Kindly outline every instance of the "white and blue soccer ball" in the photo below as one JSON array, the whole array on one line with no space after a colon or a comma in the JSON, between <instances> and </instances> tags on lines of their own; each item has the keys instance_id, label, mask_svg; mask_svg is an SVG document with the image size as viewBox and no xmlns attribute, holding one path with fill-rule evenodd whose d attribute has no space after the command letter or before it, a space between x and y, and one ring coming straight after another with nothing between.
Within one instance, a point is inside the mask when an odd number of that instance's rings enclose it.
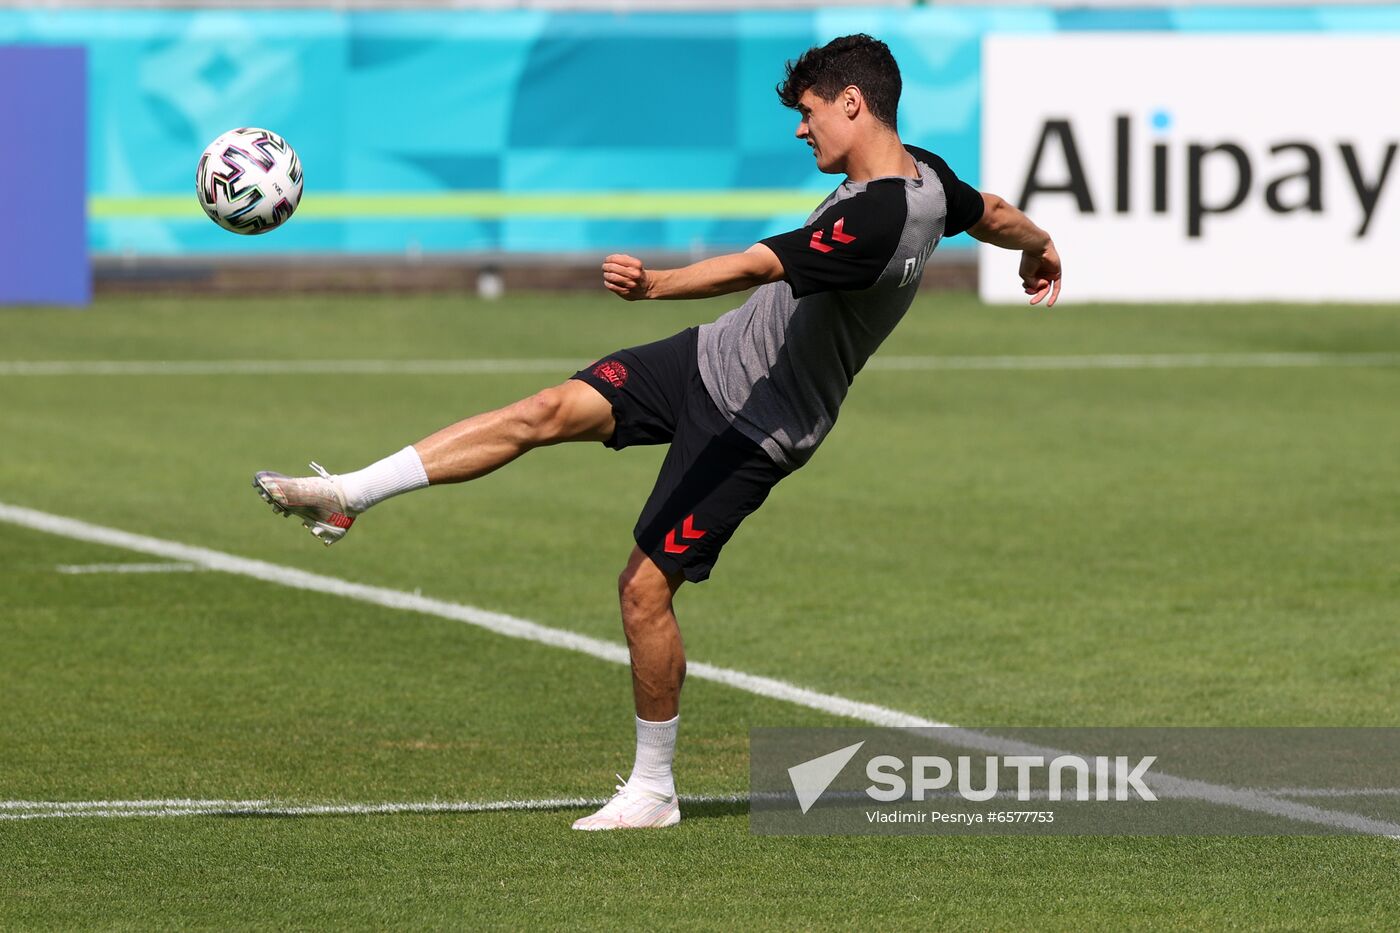
<instances>
[{"instance_id":1,"label":"white and blue soccer ball","mask_svg":"<svg viewBox=\"0 0 1400 933\"><path fill-rule=\"evenodd\" d=\"M200 204L209 217L222 227L235 233L248 235L265 233L280 226L292 215L300 201L303 189L303 172L297 155L284 138L265 129L244 127L224 132L206 148L199 162L196 175L197 194Z\"/></svg>"}]
</instances>

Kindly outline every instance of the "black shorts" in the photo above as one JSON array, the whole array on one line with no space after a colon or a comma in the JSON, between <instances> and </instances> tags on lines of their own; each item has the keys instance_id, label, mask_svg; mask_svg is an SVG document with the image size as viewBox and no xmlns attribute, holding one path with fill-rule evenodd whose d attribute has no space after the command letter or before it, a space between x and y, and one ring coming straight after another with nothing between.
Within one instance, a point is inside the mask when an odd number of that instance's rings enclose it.
<instances>
[{"instance_id":1,"label":"black shorts","mask_svg":"<svg viewBox=\"0 0 1400 933\"><path fill-rule=\"evenodd\" d=\"M772 487L787 474L759 445L731 426L712 401L698 371L698 329L691 328L667 339L613 353L573 376L597 389L611 404L617 428L605 445L616 450L635 445L671 444L655 484L633 532L637 546L668 574L680 573L693 583L706 580L723 547L746 516L762 505Z\"/></svg>"}]
</instances>

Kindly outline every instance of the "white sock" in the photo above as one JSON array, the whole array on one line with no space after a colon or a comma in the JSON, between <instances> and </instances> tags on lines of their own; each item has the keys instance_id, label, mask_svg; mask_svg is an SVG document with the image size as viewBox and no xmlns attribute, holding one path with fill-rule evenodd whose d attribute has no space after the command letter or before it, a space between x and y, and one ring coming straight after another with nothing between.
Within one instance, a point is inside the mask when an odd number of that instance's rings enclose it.
<instances>
[{"instance_id":1,"label":"white sock","mask_svg":"<svg viewBox=\"0 0 1400 933\"><path fill-rule=\"evenodd\" d=\"M380 502L397 495L427 486L428 479L420 458L413 446L409 446L358 471L340 475L339 479L349 507L356 512L362 512Z\"/></svg>"},{"instance_id":2,"label":"white sock","mask_svg":"<svg viewBox=\"0 0 1400 933\"><path fill-rule=\"evenodd\" d=\"M626 784L630 787L636 787L670 797L675 793L672 765L678 730L679 716L664 722L652 722L636 718L637 745L634 766Z\"/></svg>"}]
</instances>

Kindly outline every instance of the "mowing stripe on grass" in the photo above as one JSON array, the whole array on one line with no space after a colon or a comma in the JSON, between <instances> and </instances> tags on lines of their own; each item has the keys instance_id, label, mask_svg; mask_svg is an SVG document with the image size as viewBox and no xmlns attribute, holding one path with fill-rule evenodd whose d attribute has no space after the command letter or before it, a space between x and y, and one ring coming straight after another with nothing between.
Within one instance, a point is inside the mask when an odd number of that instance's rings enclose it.
<instances>
[{"instance_id":1,"label":"mowing stripe on grass","mask_svg":"<svg viewBox=\"0 0 1400 933\"><path fill-rule=\"evenodd\" d=\"M629 664L628 649L623 645L466 605L388 588L356 583L199 547L119 530L23 507L0 503L0 521L68 538L191 563L210 569L307 591L343 597L396 610L414 612L466 623L498 634L574 651L617 664ZM688 677L724 684L756 695L879 726L922 728L937 732L930 737L948 745L1000 755L1037 755L1052 758L1072 753L959 727L894 709L808 689L779 680L698 662L688 663ZM1156 773L1150 777L1150 787L1161 797L1199 800L1299 822L1400 839L1400 824L1302 804L1255 791Z\"/></svg>"},{"instance_id":2,"label":"mowing stripe on grass","mask_svg":"<svg viewBox=\"0 0 1400 933\"><path fill-rule=\"evenodd\" d=\"M211 376L316 375L515 375L539 373L571 374L590 359L540 359L336 360L178 360L0 361L0 376ZM1260 353L1199 353L983 356L874 356L867 370L894 372L943 371L1016 371L1153 370L1221 368L1295 368L1400 367L1400 352Z\"/></svg>"}]
</instances>

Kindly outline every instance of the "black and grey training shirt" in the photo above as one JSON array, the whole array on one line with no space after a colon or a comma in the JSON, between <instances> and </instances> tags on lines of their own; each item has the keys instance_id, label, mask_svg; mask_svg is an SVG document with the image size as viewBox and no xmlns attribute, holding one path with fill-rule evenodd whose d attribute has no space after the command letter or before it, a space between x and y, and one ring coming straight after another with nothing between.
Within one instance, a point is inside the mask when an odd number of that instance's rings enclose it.
<instances>
[{"instance_id":1,"label":"black and grey training shirt","mask_svg":"<svg viewBox=\"0 0 1400 933\"><path fill-rule=\"evenodd\" d=\"M916 162L920 178L896 176L842 184L826 198L801 228L760 241L772 249L784 266L785 280L760 287L742 306L699 328L698 368L711 398L736 428L761 445L776 462L791 470L804 464L831 429L855 375L905 314L916 292L927 259L943 237L963 232L982 218L983 200L977 190L958 179L941 158L920 148L906 147Z\"/></svg>"}]
</instances>

